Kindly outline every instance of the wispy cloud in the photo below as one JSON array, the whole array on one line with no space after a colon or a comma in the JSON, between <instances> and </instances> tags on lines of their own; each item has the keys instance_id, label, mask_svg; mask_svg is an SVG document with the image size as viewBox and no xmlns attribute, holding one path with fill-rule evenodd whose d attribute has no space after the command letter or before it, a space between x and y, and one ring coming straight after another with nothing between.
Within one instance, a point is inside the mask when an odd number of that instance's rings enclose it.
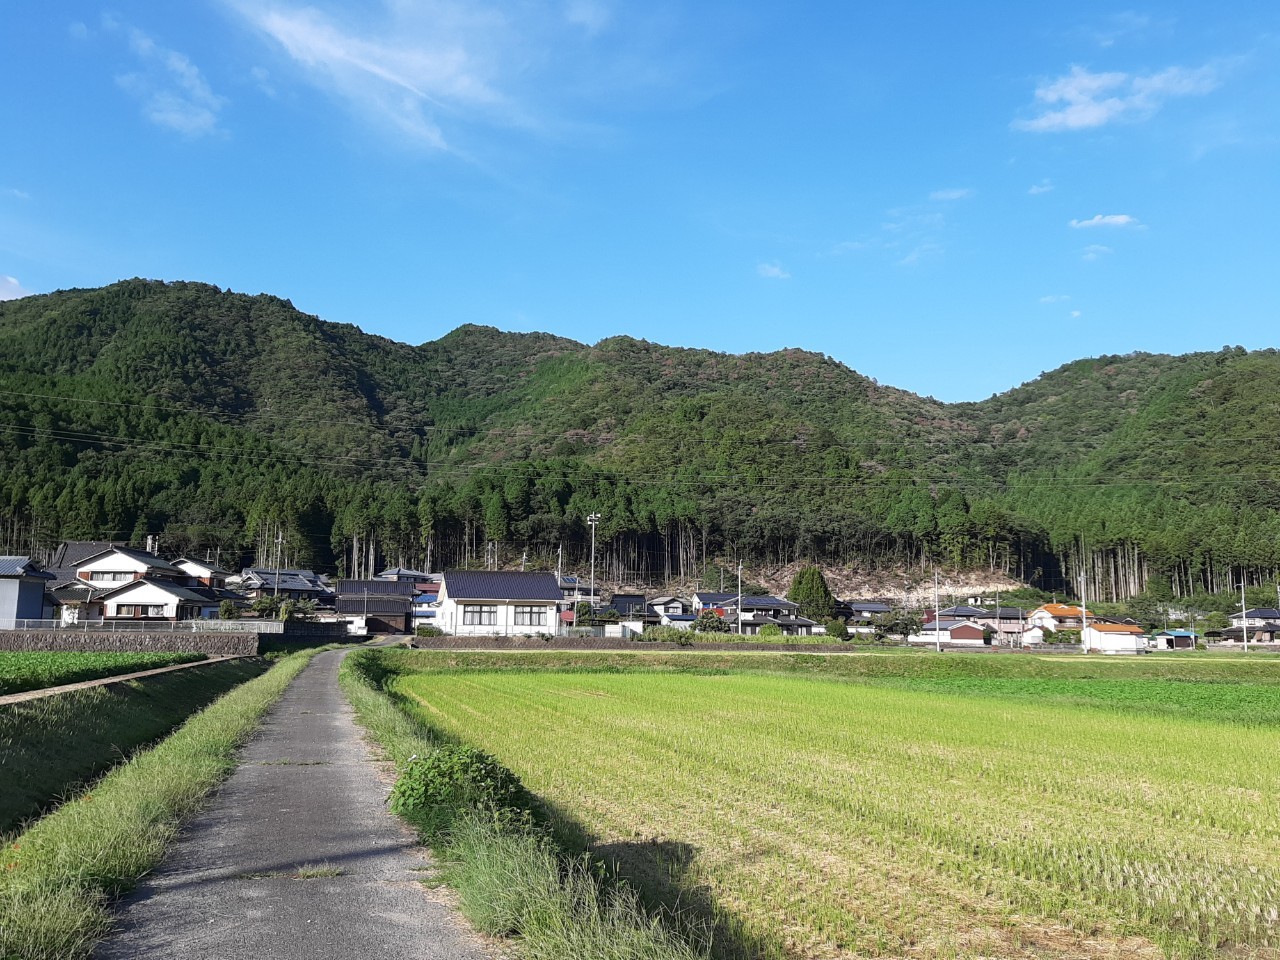
<instances>
[{"instance_id":1,"label":"wispy cloud","mask_svg":"<svg viewBox=\"0 0 1280 960\"><path fill-rule=\"evenodd\" d=\"M1169 99L1207 94L1221 84L1217 72L1210 64L1194 69L1173 66L1154 74L1138 75L1122 72L1095 73L1077 65L1066 75L1041 84L1034 93L1040 114L1031 118L1014 120L1013 128L1031 132L1057 132L1096 128L1113 122L1145 120L1155 114Z\"/></svg>"},{"instance_id":2,"label":"wispy cloud","mask_svg":"<svg viewBox=\"0 0 1280 960\"><path fill-rule=\"evenodd\" d=\"M757 271L760 276L767 279L782 280L786 280L791 279L791 274L776 262L762 262L757 265Z\"/></svg>"},{"instance_id":3,"label":"wispy cloud","mask_svg":"<svg viewBox=\"0 0 1280 960\"><path fill-rule=\"evenodd\" d=\"M1069 226L1074 229L1087 229L1103 227L1134 227L1141 226L1140 222L1135 217L1125 214L1102 215L1098 214L1086 220L1073 219L1069 222Z\"/></svg>"},{"instance_id":4,"label":"wispy cloud","mask_svg":"<svg viewBox=\"0 0 1280 960\"><path fill-rule=\"evenodd\" d=\"M1028 190L1028 194L1033 196L1045 194L1053 191L1055 188L1051 181L1046 178L1042 180L1038 183L1031 186Z\"/></svg>"},{"instance_id":5,"label":"wispy cloud","mask_svg":"<svg viewBox=\"0 0 1280 960\"><path fill-rule=\"evenodd\" d=\"M191 138L201 137L219 132L219 113L226 100L214 93L198 68L183 53L163 47L142 31L108 17L103 20L104 28L111 32L122 31L127 39L129 47L143 69L116 76L117 84L141 102L144 116L157 125L171 129Z\"/></svg>"},{"instance_id":6,"label":"wispy cloud","mask_svg":"<svg viewBox=\"0 0 1280 960\"><path fill-rule=\"evenodd\" d=\"M975 191L970 188L948 188L933 191L930 195L930 200L935 201L957 201L974 197Z\"/></svg>"},{"instance_id":7,"label":"wispy cloud","mask_svg":"<svg viewBox=\"0 0 1280 960\"><path fill-rule=\"evenodd\" d=\"M1038 301L1042 304L1055 304L1067 302L1071 300L1071 296L1063 294L1041 296Z\"/></svg>"},{"instance_id":8,"label":"wispy cloud","mask_svg":"<svg viewBox=\"0 0 1280 960\"><path fill-rule=\"evenodd\" d=\"M0 190L0 195L23 201L31 200L30 194L24 190L16 188L4 188Z\"/></svg>"},{"instance_id":9,"label":"wispy cloud","mask_svg":"<svg viewBox=\"0 0 1280 960\"><path fill-rule=\"evenodd\" d=\"M1073 310L1069 312L1072 319L1077 319L1082 316L1082 312L1079 310Z\"/></svg>"},{"instance_id":10,"label":"wispy cloud","mask_svg":"<svg viewBox=\"0 0 1280 960\"><path fill-rule=\"evenodd\" d=\"M6 275L0 275L0 301L4 301L16 299L32 295L31 292L22 287L17 278Z\"/></svg>"},{"instance_id":11,"label":"wispy cloud","mask_svg":"<svg viewBox=\"0 0 1280 960\"><path fill-rule=\"evenodd\" d=\"M575 105L670 84L659 45L673 28L670 17L654 28L646 19L659 16L609 0L557 0L541 3L498 3L491 0L368 0L357 15L332 4L323 7L300 0L221 0L273 46L283 52L293 70L272 68L272 87L282 87L292 75L323 92L361 120L392 135L400 144L466 155L478 129L522 131L550 137L579 134L590 127L563 119L570 99Z\"/></svg>"},{"instance_id":12,"label":"wispy cloud","mask_svg":"<svg viewBox=\"0 0 1280 960\"><path fill-rule=\"evenodd\" d=\"M1093 244L1084 248L1082 255L1082 259L1088 262L1095 261L1112 253L1113 249L1107 246L1098 244Z\"/></svg>"}]
</instances>

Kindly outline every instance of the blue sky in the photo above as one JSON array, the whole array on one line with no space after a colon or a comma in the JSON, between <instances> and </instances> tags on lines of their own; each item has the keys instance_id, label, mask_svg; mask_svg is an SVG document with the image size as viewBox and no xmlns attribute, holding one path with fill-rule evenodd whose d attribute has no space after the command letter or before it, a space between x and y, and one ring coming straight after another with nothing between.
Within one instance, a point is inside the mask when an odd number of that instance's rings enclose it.
<instances>
[{"instance_id":1,"label":"blue sky","mask_svg":"<svg viewBox=\"0 0 1280 960\"><path fill-rule=\"evenodd\" d=\"M612 2L608 0L367 0L345 3L256 0L90 3L8 5L0 38L0 298L139 277L195 280L288 298L303 310L411 344L437 338L463 322L553 332L590 343L615 334L740 353L796 346L825 353L882 382L946 400L982 399L1083 355L1275 346L1280 303L1280 7L1270 1L1129 6L1093 3Z\"/></svg>"}]
</instances>

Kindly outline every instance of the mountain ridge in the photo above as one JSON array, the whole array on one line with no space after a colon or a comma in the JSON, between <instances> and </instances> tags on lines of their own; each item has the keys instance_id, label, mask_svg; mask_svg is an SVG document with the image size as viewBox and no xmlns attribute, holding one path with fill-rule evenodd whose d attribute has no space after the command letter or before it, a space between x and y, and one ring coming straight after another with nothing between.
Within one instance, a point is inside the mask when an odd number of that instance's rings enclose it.
<instances>
[{"instance_id":1,"label":"mountain ridge","mask_svg":"<svg viewBox=\"0 0 1280 960\"><path fill-rule=\"evenodd\" d=\"M372 554L395 561L477 563L491 552L531 552L539 563L564 546L576 560L584 546L586 513L602 512L607 568L653 579L742 555L786 565L800 557L910 569L980 567L1066 590L1083 574L1102 595L1129 596L1155 580L1180 593L1213 588L1241 574L1256 581L1280 570L1280 461L1265 437L1280 432L1280 407L1269 387L1280 373L1277 351L1108 356L1071 361L987 400L948 404L875 381L825 354L796 348L739 354L665 346L622 334L588 345L564 337L468 324L414 346L300 312L278 296L232 293L205 283L135 280L0 303L0 420L15 442L1 457L0 516L11 545L57 536L158 533L184 545L251 552L279 531L292 533L298 559L355 570Z\"/></svg>"}]
</instances>

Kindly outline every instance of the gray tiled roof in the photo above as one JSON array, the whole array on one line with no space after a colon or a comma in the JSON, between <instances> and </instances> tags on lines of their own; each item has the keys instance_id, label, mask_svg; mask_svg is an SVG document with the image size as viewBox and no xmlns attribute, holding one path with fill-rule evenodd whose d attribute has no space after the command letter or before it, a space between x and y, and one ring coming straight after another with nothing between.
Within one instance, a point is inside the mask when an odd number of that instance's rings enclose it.
<instances>
[{"instance_id":1,"label":"gray tiled roof","mask_svg":"<svg viewBox=\"0 0 1280 960\"><path fill-rule=\"evenodd\" d=\"M7 577L38 577L44 579L55 579L54 575L41 570L37 564L33 563L29 556L0 556L0 576Z\"/></svg>"},{"instance_id":2,"label":"gray tiled roof","mask_svg":"<svg viewBox=\"0 0 1280 960\"><path fill-rule=\"evenodd\" d=\"M444 576L444 590L450 599L556 601L562 600L562 594L556 577L553 573L508 571L445 571Z\"/></svg>"}]
</instances>

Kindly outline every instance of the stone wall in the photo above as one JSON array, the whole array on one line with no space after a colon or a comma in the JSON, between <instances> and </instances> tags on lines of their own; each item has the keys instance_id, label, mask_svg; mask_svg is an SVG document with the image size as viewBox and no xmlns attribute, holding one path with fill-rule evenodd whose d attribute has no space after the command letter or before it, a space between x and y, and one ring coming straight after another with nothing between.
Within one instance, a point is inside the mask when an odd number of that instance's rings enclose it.
<instances>
[{"instance_id":1,"label":"stone wall","mask_svg":"<svg viewBox=\"0 0 1280 960\"><path fill-rule=\"evenodd\" d=\"M130 632L90 631L78 630L34 631L0 631L0 651L99 652L168 652L231 656L252 656L258 653L260 636L256 633Z\"/></svg>"}]
</instances>

